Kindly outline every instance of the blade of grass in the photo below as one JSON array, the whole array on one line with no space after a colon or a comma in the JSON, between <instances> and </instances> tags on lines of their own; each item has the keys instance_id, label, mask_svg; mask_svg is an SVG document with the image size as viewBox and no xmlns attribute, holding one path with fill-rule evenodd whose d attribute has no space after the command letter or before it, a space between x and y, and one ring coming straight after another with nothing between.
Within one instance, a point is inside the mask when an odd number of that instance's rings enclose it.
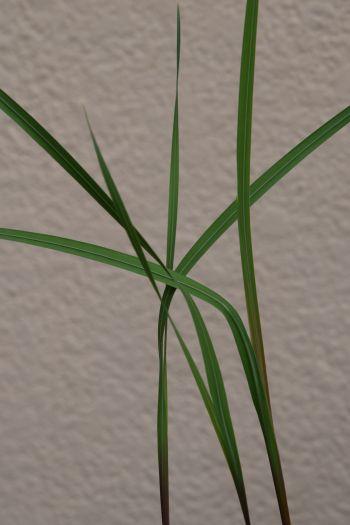
<instances>
[{"instance_id":1,"label":"blade of grass","mask_svg":"<svg viewBox=\"0 0 350 525\"><path fill-rule=\"evenodd\" d=\"M204 285L177 272L165 269L157 263L147 262L155 280L180 289L182 293L194 296L208 303L222 313L228 323L236 343L254 405L260 422L266 446L279 505L281 506L285 495L282 470L274 430L271 419L268 402L262 381L260 369L253 349L243 323L238 314L231 304L218 294ZM139 275L147 276L145 271L138 257L121 253L114 250L91 244L49 235L10 229L0 228L0 238L15 241L68 253L123 269ZM174 328L177 337L179 332Z\"/></svg>"},{"instance_id":2,"label":"blade of grass","mask_svg":"<svg viewBox=\"0 0 350 525\"><path fill-rule=\"evenodd\" d=\"M304 139L262 174L250 187L250 206L257 202L261 197L305 158L350 122L350 107L347 107L329 120ZM236 221L238 217L238 203L236 199L222 212L204 232L184 256L177 267L177 271L187 274L194 266L198 261L210 248Z\"/></svg>"},{"instance_id":3,"label":"blade of grass","mask_svg":"<svg viewBox=\"0 0 350 525\"><path fill-rule=\"evenodd\" d=\"M237 139L237 191L238 213L238 226L240 246L241 261L247 311L252 344L262 373L263 385L269 405L270 405L268 383L260 316L257 294L251 231L250 208L250 178L251 146L252 116L257 27L259 0L247 0L242 50L238 110ZM275 480L282 485L277 487L279 497L279 505L282 525L291 525L290 516L283 478ZM270 409L271 426L273 426L271 413Z\"/></svg>"},{"instance_id":4,"label":"blade of grass","mask_svg":"<svg viewBox=\"0 0 350 525\"><path fill-rule=\"evenodd\" d=\"M15 122L40 146L70 175L110 214L119 224L124 227L123 220L118 213L110 197L104 191L86 171L58 141L28 113L16 102L10 97L4 91L0 89L0 109L3 111ZM143 237L137 232L138 237L141 244L151 256L157 260L151 248Z\"/></svg>"},{"instance_id":5,"label":"blade of grass","mask_svg":"<svg viewBox=\"0 0 350 525\"><path fill-rule=\"evenodd\" d=\"M180 57L181 35L181 30L180 11L178 5L177 10L177 58L176 81L176 89L173 124L170 170L169 187L168 218L167 241L167 248L166 267L173 269L175 249L177 220L178 204L179 174L179 133L178 110L178 89L179 73Z\"/></svg>"},{"instance_id":6,"label":"blade of grass","mask_svg":"<svg viewBox=\"0 0 350 525\"><path fill-rule=\"evenodd\" d=\"M157 286L153 278L152 272L150 270L136 231L132 223L116 185L105 162L89 121L87 114L85 110L85 115L93 144L100 168L108 188L110 192L114 207L122 219L123 224L130 241L150 281L152 286L160 298L160 295Z\"/></svg>"},{"instance_id":7,"label":"blade of grass","mask_svg":"<svg viewBox=\"0 0 350 525\"><path fill-rule=\"evenodd\" d=\"M28 113L8 95L2 90L0 90L0 108L15 122L39 145L56 161L110 214L115 218L115 212L111 200L105 192L86 171L55 138Z\"/></svg>"},{"instance_id":8,"label":"blade of grass","mask_svg":"<svg viewBox=\"0 0 350 525\"><path fill-rule=\"evenodd\" d=\"M263 375L265 388L268 396L268 385L261 326L256 286L253 252L251 236L250 205L249 191L250 183L251 136L255 56L258 10L258 0L247 0L242 50L238 111L237 142L237 191L238 213L238 225L242 268L246 302L252 344L257 356Z\"/></svg>"},{"instance_id":9,"label":"blade of grass","mask_svg":"<svg viewBox=\"0 0 350 525\"><path fill-rule=\"evenodd\" d=\"M179 135L178 112L178 88L181 42L181 32L180 9L177 5L177 54L176 77L176 90L173 123L169 187L168 218L166 266L173 270L176 236L178 201L179 175ZM162 517L163 525L169 522L169 490L168 467L168 413L167 368L167 321L164 328L164 333L158 339L159 363L159 379L157 421L157 432L159 437L163 435L165 443L159 442L158 449L164 451L165 458L159 457L159 464L163 463L167 465L166 471L167 477L162 484L166 490L161 490L161 495Z\"/></svg>"},{"instance_id":10,"label":"blade of grass","mask_svg":"<svg viewBox=\"0 0 350 525\"><path fill-rule=\"evenodd\" d=\"M157 422L158 444L159 472L162 518L163 524L168 525L170 521L169 512L169 485L168 462L168 410L166 356L164 349L164 340L160 337L158 341L159 367L158 412ZM88 125L100 167L115 206L121 216L131 243L140 261L142 267L150 281L160 301L161 295L153 277L152 271L145 256L134 227L115 183L106 164L93 132L86 114ZM238 452L234 439L233 430L229 437L233 439L233 444L227 440L227 430L222 426L220 414L218 420L220 429L223 434L222 444L230 469L233 474L238 495L246 525L250 525L249 515L244 484L240 464ZM169 319L182 348L184 343L183 339L179 340L179 331L167 311L164 323ZM162 268L171 280L175 282L168 268L161 264ZM199 321L195 317L196 312L190 306L190 312L195 323ZM213 405L214 413L218 410L215 401Z\"/></svg>"},{"instance_id":11,"label":"blade of grass","mask_svg":"<svg viewBox=\"0 0 350 525\"><path fill-rule=\"evenodd\" d=\"M209 389L213 402L229 459L228 461L237 492L241 498L240 502L243 510L246 521L249 522L249 514L247 501L239 455L234 432L226 393L220 368L209 333L198 308L191 296L185 293L185 298L193 318L204 361Z\"/></svg>"},{"instance_id":12,"label":"blade of grass","mask_svg":"<svg viewBox=\"0 0 350 525\"><path fill-rule=\"evenodd\" d=\"M163 349L159 347L159 372L158 395L157 437L158 447L159 482L160 488L161 512L163 525L167 525L170 523L169 510L169 484L168 461L168 414L166 360L164 354ZM112 177L103 157L93 132L86 111L85 113L87 122L100 168L103 175L112 198L113 203L117 212L122 218L127 235L157 296L161 301L161 295L152 274L140 243L135 229Z\"/></svg>"}]
</instances>

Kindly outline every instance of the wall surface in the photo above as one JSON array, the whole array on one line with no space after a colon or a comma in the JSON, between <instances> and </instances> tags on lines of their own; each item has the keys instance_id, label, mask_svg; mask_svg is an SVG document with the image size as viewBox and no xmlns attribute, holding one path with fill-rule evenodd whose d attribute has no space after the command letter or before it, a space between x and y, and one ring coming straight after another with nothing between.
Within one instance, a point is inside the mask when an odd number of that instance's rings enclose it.
<instances>
[{"instance_id":1,"label":"wall surface","mask_svg":"<svg viewBox=\"0 0 350 525\"><path fill-rule=\"evenodd\" d=\"M157 354L156 349L157 301L146 280L106 266L34 247L0 241L0 524L5 525L63 525L160 524L156 451ZM257 279L273 406L294 525L343 525L350 521L350 385L349 335L350 331L350 221L349 130L345 128L305 160L253 207L252 219ZM53 133L102 184L81 108L86 106L106 157L136 224L161 254L165 254L168 177L175 74L176 4L169 0L0 0L0 85ZM305 136L350 103L350 4L348 0L261 0L260 5L254 107L252 178L259 175ZM236 197L235 136L244 0L187 0L182 3L183 43L180 93L181 175L177 262L212 221ZM52 233L132 252L123 231L49 156L29 139L8 117L0 114L0 226ZM183 355L170 333L169 358L171 512L173 525L243 524L233 484ZM223 367L244 470L253 524L277 525L279 520L266 454L235 347L224 321L210 308L202 307ZM190 274L232 300L246 322L236 224L221 238ZM200 359L195 334L181 298L174 299L173 312L195 356Z\"/></svg>"}]
</instances>

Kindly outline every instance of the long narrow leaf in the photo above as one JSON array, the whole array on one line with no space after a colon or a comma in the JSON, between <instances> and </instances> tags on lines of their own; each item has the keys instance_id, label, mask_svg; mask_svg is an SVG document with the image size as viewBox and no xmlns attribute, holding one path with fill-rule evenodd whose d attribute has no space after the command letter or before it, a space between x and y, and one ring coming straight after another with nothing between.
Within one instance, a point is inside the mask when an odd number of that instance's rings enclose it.
<instances>
[{"instance_id":1,"label":"long narrow leaf","mask_svg":"<svg viewBox=\"0 0 350 525\"><path fill-rule=\"evenodd\" d=\"M180 289L183 293L192 295L210 304L224 315L233 334L243 366L253 402L260 422L265 441L276 491L279 501L285 497L285 491L281 465L275 435L270 415L268 402L261 378L260 368L243 323L238 314L231 304L218 294L207 287L175 271L167 271L156 263L148 262L150 269L155 280ZM147 275L141 263L137 257L125 254L106 248L91 244L43 234L0 228L0 238L30 244L76 255L120 268L139 275ZM178 331L174 327L175 332L178 337Z\"/></svg>"},{"instance_id":2,"label":"long narrow leaf","mask_svg":"<svg viewBox=\"0 0 350 525\"><path fill-rule=\"evenodd\" d=\"M166 267L173 269L175 248L177 222L178 202L179 174L179 133L178 110L178 88L179 72L180 58L181 32L180 11L178 6L177 11L177 58L176 81L176 89L173 124L170 170L169 187L168 220L167 241L167 250Z\"/></svg>"},{"instance_id":3,"label":"long narrow leaf","mask_svg":"<svg viewBox=\"0 0 350 525\"><path fill-rule=\"evenodd\" d=\"M166 267L173 269L176 237L178 201L179 173L179 135L178 112L178 85L180 60L181 30L180 11L178 5L177 10L177 55L176 78L176 89L173 126L170 169L169 192L168 215ZM167 323L164 328L164 333L160 334L158 329L159 374L158 403L157 419L158 449L167 458L162 458L159 454L159 465L162 462L168 464L168 430L167 367ZM167 478L162 480L161 495L162 517L163 525L169 522L169 491L168 468L167 469Z\"/></svg>"},{"instance_id":4,"label":"long narrow leaf","mask_svg":"<svg viewBox=\"0 0 350 525\"><path fill-rule=\"evenodd\" d=\"M257 202L270 189L304 159L330 138L336 133L350 123L350 106L346 108L333 117L304 139L293 148L260 176L250 187L250 206ZM236 221L238 217L238 203L235 199L213 222L204 232L184 256L177 267L177 271L187 274L211 247Z\"/></svg>"},{"instance_id":5,"label":"long narrow leaf","mask_svg":"<svg viewBox=\"0 0 350 525\"><path fill-rule=\"evenodd\" d=\"M256 286L251 232L250 209L250 199L249 195L250 183L251 136L255 57L258 10L258 0L247 0L241 62L240 84L238 110L237 143L237 191L238 213L238 225L242 268L246 302L252 344L255 351L263 374L265 388L268 395L268 385L261 326Z\"/></svg>"},{"instance_id":6,"label":"long narrow leaf","mask_svg":"<svg viewBox=\"0 0 350 525\"><path fill-rule=\"evenodd\" d=\"M105 192L86 171L58 141L27 112L8 95L2 90L0 90L0 108L15 122L56 161L111 215L115 218L116 214L111 200Z\"/></svg>"},{"instance_id":7,"label":"long narrow leaf","mask_svg":"<svg viewBox=\"0 0 350 525\"><path fill-rule=\"evenodd\" d=\"M246 305L253 348L256 354L258 363L262 372L263 384L267 399L269 400L269 393L260 315L257 295L252 242L250 212L250 189L251 139L255 59L259 0L247 0L242 50L239 94L237 134L237 191L238 213L238 225L241 259ZM283 525L290 525L290 517L283 477L275 481L281 518Z\"/></svg>"},{"instance_id":8,"label":"long narrow leaf","mask_svg":"<svg viewBox=\"0 0 350 525\"><path fill-rule=\"evenodd\" d=\"M212 398L218 423L219 423L227 453L228 463L236 488L237 492L240 497L240 501L246 522L250 522L248 507L241 466L227 398L223 380L220 368L209 333L198 308L191 296L185 293L185 298L193 318L203 357L210 393Z\"/></svg>"},{"instance_id":9,"label":"long narrow leaf","mask_svg":"<svg viewBox=\"0 0 350 525\"><path fill-rule=\"evenodd\" d=\"M159 477L161 509L162 521L163 525L169 525L170 521L169 512L169 483L168 460L168 411L167 386L166 359L162 348L159 344L159 372L158 395L157 433L158 453ZM121 217L125 226L126 233L157 296L161 301L161 296L152 274L140 243L137 234L115 183L106 164L86 114L86 117L99 165L109 190L115 207L117 212Z\"/></svg>"},{"instance_id":10,"label":"long narrow leaf","mask_svg":"<svg viewBox=\"0 0 350 525\"><path fill-rule=\"evenodd\" d=\"M65 171L75 179L114 219L124 227L123 220L116 210L112 200L87 172L57 140L39 123L4 91L0 89L0 109L3 111L15 122L40 146L56 161L63 167ZM151 248L143 237L137 232L138 237L141 244L156 261L157 259Z\"/></svg>"},{"instance_id":11,"label":"long narrow leaf","mask_svg":"<svg viewBox=\"0 0 350 525\"><path fill-rule=\"evenodd\" d=\"M111 195L114 207L116 211L122 219L125 230L134 249L154 289L160 298L160 294L149 267L137 234L137 232L132 223L119 192L107 166L91 127L87 114L86 115L87 121L94 147L101 171Z\"/></svg>"}]
</instances>

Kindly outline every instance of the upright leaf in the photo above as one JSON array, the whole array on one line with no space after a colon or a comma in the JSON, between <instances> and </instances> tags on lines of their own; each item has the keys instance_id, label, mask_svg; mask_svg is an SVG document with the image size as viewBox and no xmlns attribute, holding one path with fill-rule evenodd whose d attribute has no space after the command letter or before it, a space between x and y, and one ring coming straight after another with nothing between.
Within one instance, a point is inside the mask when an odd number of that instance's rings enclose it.
<instances>
[{"instance_id":1,"label":"upright leaf","mask_svg":"<svg viewBox=\"0 0 350 525\"><path fill-rule=\"evenodd\" d=\"M238 111L237 140L237 191L238 213L238 225L242 268L247 311L252 343L262 374L263 384L267 399L269 398L268 384L260 317L256 287L251 231L250 214L250 172L252 116L255 60L256 40L258 12L258 0L247 0L242 50L240 80ZM281 518L284 525L290 525L290 519L288 505L283 478L277 480L277 492Z\"/></svg>"},{"instance_id":2,"label":"upright leaf","mask_svg":"<svg viewBox=\"0 0 350 525\"><path fill-rule=\"evenodd\" d=\"M163 525L165 525L170 522L169 511L169 490L168 467L168 412L167 375L167 325L165 325L164 334L158 334L159 367L157 425L159 460L159 465L166 465L163 475L160 469L160 484L162 515L162 519ZM179 175L179 135L178 112L178 86L180 57L181 35L180 12L178 5L177 10L177 53L175 105L174 109L171 153L168 210L167 246L166 267L173 269L176 238L178 199Z\"/></svg>"},{"instance_id":3,"label":"upright leaf","mask_svg":"<svg viewBox=\"0 0 350 525\"><path fill-rule=\"evenodd\" d=\"M177 11L177 57L176 80L176 89L173 122L173 126L171 154L169 189L167 243L167 251L166 266L173 270L175 248L176 236L178 205L179 171L179 133L178 110L178 88L179 72L180 58L181 32L180 11L178 6Z\"/></svg>"},{"instance_id":4,"label":"upright leaf","mask_svg":"<svg viewBox=\"0 0 350 525\"><path fill-rule=\"evenodd\" d=\"M241 62L240 84L238 110L237 143L237 191L238 213L238 225L243 276L248 317L253 348L256 352L259 364L263 373L265 388L268 394L268 386L261 327L256 287L252 244L251 237L250 210L250 168L251 146L252 113L254 78L255 55L258 9L258 0L247 0Z\"/></svg>"}]
</instances>

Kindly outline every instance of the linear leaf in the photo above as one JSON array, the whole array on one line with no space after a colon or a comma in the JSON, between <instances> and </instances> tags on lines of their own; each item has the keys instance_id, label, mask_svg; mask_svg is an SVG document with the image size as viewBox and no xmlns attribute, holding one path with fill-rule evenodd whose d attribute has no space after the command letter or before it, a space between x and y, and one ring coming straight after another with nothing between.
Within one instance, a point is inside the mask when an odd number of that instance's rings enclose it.
<instances>
[{"instance_id":1,"label":"linear leaf","mask_svg":"<svg viewBox=\"0 0 350 525\"><path fill-rule=\"evenodd\" d=\"M181 37L181 30L180 11L178 5L177 10L177 54L176 77L176 90L173 123L170 169L168 215L167 240L167 247L166 266L172 269L174 262L177 220L179 176L179 135L178 112L178 86L180 59ZM168 412L163 407L168 406L167 393L167 387L163 387L167 385L167 325L166 323L163 334L158 333L159 369L159 380L157 421L158 437L164 436L166 443L159 442L159 450L163 449L166 456L166 464L168 464ZM169 522L169 480L165 479L162 484L166 487L166 493L164 497L161 493L162 518L163 525ZM197 384L201 392L200 385L197 380ZM178 336L181 345L181 341Z\"/></svg>"},{"instance_id":2,"label":"linear leaf","mask_svg":"<svg viewBox=\"0 0 350 525\"><path fill-rule=\"evenodd\" d=\"M90 124L88 117L86 112L86 118L96 154L101 171L111 195L114 207L116 211L121 218L125 229L131 243L152 285L160 299L160 293L155 282L151 271L149 267L137 234L137 232L132 223L119 192L107 166L96 139Z\"/></svg>"},{"instance_id":3,"label":"linear leaf","mask_svg":"<svg viewBox=\"0 0 350 525\"><path fill-rule=\"evenodd\" d=\"M176 81L176 90L174 111L172 140L170 169L169 188L168 217L167 244L167 250L166 267L173 269L175 248L177 222L178 202L179 174L179 133L178 110L178 88L179 72L180 58L181 32L180 11L178 6L177 11L177 58Z\"/></svg>"},{"instance_id":4,"label":"linear leaf","mask_svg":"<svg viewBox=\"0 0 350 525\"><path fill-rule=\"evenodd\" d=\"M350 123L350 106L348 106L309 135L299 143L268 169L255 181L250 185L250 207L254 204L274 186L279 181L304 159L340 130ZM236 199L223 211L203 233L185 255L180 262L176 269L181 273L187 274L211 247L236 221L238 217L238 204Z\"/></svg>"},{"instance_id":5,"label":"linear leaf","mask_svg":"<svg viewBox=\"0 0 350 525\"><path fill-rule=\"evenodd\" d=\"M160 343L158 348L159 358L158 408L157 423L158 458L160 494L162 521L163 525L169 525L170 521L169 512L169 484L168 461L168 411L167 388L166 357ZM125 229L131 243L152 286L160 301L161 301L161 295L156 284L140 243L136 231L131 220L115 183L107 166L91 127L87 114L85 114L98 161L103 175L112 198L113 203L125 226Z\"/></svg>"},{"instance_id":6,"label":"linear leaf","mask_svg":"<svg viewBox=\"0 0 350 525\"><path fill-rule=\"evenodd\" d=\"M250 183L251 137L255 56L258 10L258 0L247 0L241 61L241 66L238 111L237 142L237 191L238 213L238 224L241 258L246 304L252 343L262 370L265 388L268 396L268 385L263 342L255 278L254 263L251 233L250 208L250 199L249 195Z\"/></svg>"},{"instance_id":7,"label":"linear leaf","mask_svg":"<svg viewBox=\"0 0 350 525\"><path fill-rule=\"evenodd\" d=\"M242 271L245 293L245 298L252 343L262 374L264 390L269 401L269 395L268 383L260 316L256 285L251 229L250 205L251 137L255 62L257 25L259 0L247 0L242 50L238 110L237 139L237 191L238 213L238 225ZM289 508L283 478L276 481L282 485L277 488L278 504L283 525L290 525Z\"/></svg>"},{"instance_id":8,"label":"linear leaf","mask_svg":"<svg viewBox=\"0 0 350 525\"><path fill-rule=\"evenodd\" d=\"M262 430L271 467L272 474L278 499L283 499L285 492L281 465L274 431L270 415L268 402L261 378L260 368L243 323L237 312L229 302L212 290L198 282L172 270L167 270L155 263L148 262L154 279L172 287L179 288L183 293L192 295L208 303L221 312L227 321L236 343L251 395L259 420ZM0 238L38 246L72 254L123 269L136 274L146 276L146 273L137 257L99 246L54 236L18 230L0 228ZM174 333L178 334L176 327Z\"/></svg>"},{"instance_id":9,"label":"linear leaf","mask_svg":"<svg viewBox=\"0 0 350 525\"><path fill-rule=\"evenodd\" d=\"M0 109L3 111L15 122L62 167L70 175L111 215L114 219L124 227L123 221L116 210L111 199L104 191L86 171L58 141L26 111L8 95L4 91L0 89ZM137 232L141 244L148 252L151 256L157 260L152 250L144 238Z\"/></svg>"},{"instance_id":10,"label":"linear leaf","mask_svg":"<svg viewBox=\"0 0 350 525\"><path fill-rule=\"evenodd\" d=\"M214 407L217 420L221 431L229 467L234 481L246 522L250 523L248 507L240 460L234 432L225 388L220 368L209 333L198 308L190 295L186 294L184 295L192 316L201 348L204 363L210 392Z\"/></svg>"}]
</instances>

